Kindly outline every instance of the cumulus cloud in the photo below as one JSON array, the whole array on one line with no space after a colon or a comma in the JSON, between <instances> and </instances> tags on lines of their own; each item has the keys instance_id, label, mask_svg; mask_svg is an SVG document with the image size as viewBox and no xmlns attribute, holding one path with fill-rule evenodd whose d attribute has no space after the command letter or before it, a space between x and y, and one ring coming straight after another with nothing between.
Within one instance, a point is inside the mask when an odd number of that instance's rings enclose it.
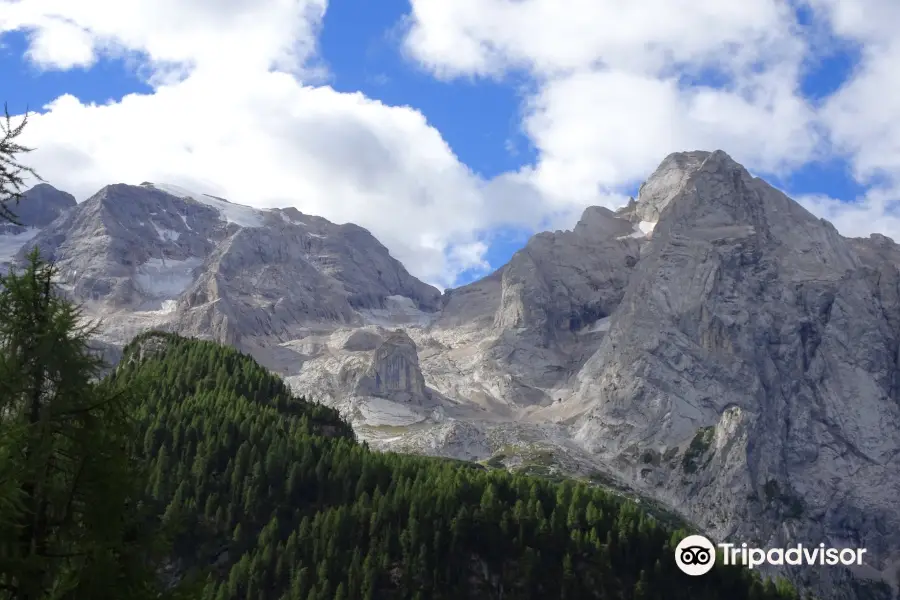
<instances>
[{"instance_id":1,"label":"cumulus cloud","mask_svg":"<svg viewBox=\"0 0 900 600\"><path fill-rule=\"evenodd\" d=\"M510 68L526 68L545 75L598 66L641 73L657 73L674 65L749 66L760 59L782 60L783 55L797 52L796 41L788 29L794 21L789 5L777 0L750 0L743 2L721 2L717 0L643 0L639 2L621 2L617 0L458 0L452 3L441 0L411 0L410 25L406 41L407 49L418 59L444 76L465 75L497 75Z\"/></svg>"},{"instance_id":2,"label":"cumulus cloud","mask_svg":"<svg viewBox=\"0 0 900 600\"><path fill-rule=\"evenodd\" d=\"M607 192L626 188L641 180L669 151L723 148L755 172L782 176L804 163L840 154L850 159L857 180L868 183L881 180L900 181L900 96L892 91L900 89L900 35L895 25L900 19L900 5L894 0L836 0L719 2L715 0L648 0L626 3L610 0L412 0L404 50L438 77L502 77L509 72L526 70L538 81L537 91L528 99L523 127L541 154L533 170L533 181L553 205L615 202ZM900 228L888 201L900 186L873 188L864 199L802 198L806 205L853 236L878 231L900 239ZM863 60L847 82L819 107L802 96L799 81L823 54L848 43L859 46ZM802 26L795 12L799 7L810 11Z\"/></svg>"},{"instance_id":3,"label":"cumulus cloud","mask_svg":"<svg viewBox=\"0 0 900 600\"><path fill-rule=\"evenodd\" d=\"M71 23L57 19L46 19L41 27L34 30L30 37L30 47L28 51L28 57L33 63L48 68L65 70L77 67L89 67L95 62L95 55L93 41L89 33Z\"/></svg>"},{"instance_id":4,"label":"cumulus cloud","mask_svg":"<svg viewBox=\"0 0 900 600\"><path fill-rule=\"evenodd\" d=\"M828 99L823 108L822 117L827 125L837 149L850 157L856 176L864 182L875 178L886 178L900 184L900 72L900 32L896 25L900 20L900 4L892 0L860 0L848 3L835 0L811 0L828 21L835 36L851 41L860 47L861 61L847 83Z\"/></svg>"},{"instance_id":5,"label":"cumulus cloud","mask_svg":"<svg viewBox=\"0 0 900 600\"><path fill-rule=\"evenodd\" d=\"M28 141L39 149L28 158L45 178L83 198L110 182L160 181L179 184L255 206L291 206L337 221L353 221L370 229L415 274L437 285L452 285L459 273L482 268L492 227L528 228L570 226L587 204L621 205L626 190L647 176L667 153L678 150L723 148L758 174L782 174L837 151L849 157L857 177L891 179L900 166L900 105L896 99L898 47L897 1L781 0L640 0L410 0L402 51L440 78L502 77L526 73L534 83L522 106L522 129L539 153L535 163L485 181L472 173L416 108L389 105L321 85L316 44L327 0L120 0L114 3L64 0L0 0L0 32L18 30L29 35L28 59L46 69L85 67L106 56L125 56L141 66L154 90L104 105L87 105L69 95L56 99L34 118ZM850 80L820 106L802 97L799 80L830 38L860 45L863 61ZM804 204L856 235L875 222L894 224L889 197L895 185L886 185L854 205L825 198L802 198ZM793 10L803 2L813 11L812 24L801 25Z\"/></svg>"},{"instance_id":6,"label":"cumulus cloud","mask_svg":"<svg viewBox=\"0 0 900 600\"><path fill-rule=\"evenodd\" d=\"M795 96L792 89L779 80L764 84L768 98L753 97L703 86L686 88L674 78L656 78L620 71L603 70L580 73L548 82L530 102L524 126L541 153L535 181L547 195L582 204L595 201L603 190L620 188L643 178L671 151L725 148L737 160L758 171L777 173L806 162L816 151L818 135L813 127L813 114L805 102Z\"/></svg>"},{"instance_id":7,"label":"cumulus cloud","mask_svg":"<svg viewBox=\"0 0 900 600\"><path fill-rule=\"evenodd\" d=\"M26 142L37 148L28 161L47 180L83 199L110 183L151 181L177 183L254 206L290 206L340 222L354 222L370 229L415 274L437 285L448 286L462 271L486 268L483 232L492 225L490 216L503 214L502 201L487 209L483 183L461 164L441 136L415 108L388 106L358 94L345 94L310 82L317 33L325 8L324 0L233 0L221 1L131 0L104 7L95 2L27 0L14 4L0 3L0 29L27 31L32 41L28 56L42 67L62 69L90 64L105 53L137 55L149 71L153 93L131 95L104 105L89 105L70 95L59 97L32 118ZM493 186L494 197L502 198L503 186Z\"/></svg>"},{"instance_id":8,"label":"cumulus cloud","mask_svg":"<svg viewBox=\"0 0 900 600\"><path fill-rule=\"evenodd\" d=\"M754 0L722 3L717 0L648 0L625 3L614 0L465 0L451 3L438 0L413 0L405 46L409 55L440 76L500 76L512 70L527 69L540 84L526 106L524 128L541 154L534 179L542 191L557 204L603 202L604 193L639 181L668 153L679 150L723 148L755 170L777 174L816 157L821 142L814 111L800 95L797 83L808 47L791 6L779 0Z\"/></svg>"},{"instance_id":9,"label":"cumulus cloud","mask_svg":"<svg viewBox=\"0 0 900 600\"><path fill-rule=\"evenodd\" d=\"M897 201L900 196L897 189L883 188L872 189L863 197L851 203L823 195L799 195L795 199L813 213L832 222L843 235L850 237L867 237L875 232L900 241L900 206Z\"/></svg>"},{"instance_id":10,"label":"cumulus cloud","mask_svg":"<svg viewBox=\"0 0 900 600\"><path fill-rule=\"evenodd\" d=\"M274 67L287 70L299 70L315 52L316 35L326 8L326 0L119 0L112 2L57 0L0 1L0 31L29 31L36 43L30 55L42 65L51 68L67 68L76 64L84 64L85 49L90 47L93 57L104 52L116 54L124 52L139 54L151 67L166 69L173 63L223 72L237 73ZM73 39L79 36L89 36L93 43L89 46L82 43L85 38Z\"/></svg>"},{"instance_id":11,"label":"cumulus cloud","mask_svg":"<svg viewBox=\"0 0 900 600\"><path fill-rule=\"evenodd\" d=\"M266 72L234 81L210 80L195 77L157 88L154 94L134 94L108 105L85 105L72 96L62 96L34 117L28 129L28 143L38 148L28 159L45 178L83 199L110 182L139 183L144 180L175 183L254 206L295 206L302 211L340 222L354 222L371 229L410 270L440 285L450 285L456 273L483 265L484 246L478 238L487 212L481 182L460 164L439 133L414 109L387 106L358 94L341 94L328 87L306 87L284 73Z\"/></svg>"}]
</instances>

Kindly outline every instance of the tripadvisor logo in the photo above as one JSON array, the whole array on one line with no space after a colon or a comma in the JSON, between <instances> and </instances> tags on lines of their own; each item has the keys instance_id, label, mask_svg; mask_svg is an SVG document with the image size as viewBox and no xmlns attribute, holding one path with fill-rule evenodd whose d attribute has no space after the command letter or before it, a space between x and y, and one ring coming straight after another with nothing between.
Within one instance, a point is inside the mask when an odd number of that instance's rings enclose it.
<instances>
[{"instance_id":1,"label":"tripadvisor logo","mask_svg":"<svg viewBox=\"0 0 900 600\"><path fill-rule=\"evenodd\" d=\"M706 537L698 535L692 535L682 539L675 550L675 558L677 566L685 573L692 576L702 575L710 571L714 565L716 552L715 547Z\"/></svg>"},{"instance_id":2,"label":"tripadvisor logo","mask_svg":"<svg viewBox=\"0 0 900 600\"><path fill-rule=\"evenodd\" d=\"M791 565L823 565L834 566L839 564L847 566L856 565L863 565L863 556L867 550L863 548L827 548L824 543L811 547L801 544L788 548L772 548L767 550L749 547L745 542L739 545L732 543L721 543L717 545L722 551L723 565L745 565L750 569L765 564L776 566ZM675 550L676 565L685 573L692 576L703 575L711 570L716 560L716 547L706 536L692 535L682 539Z\"/></svg>"}]
</instances>

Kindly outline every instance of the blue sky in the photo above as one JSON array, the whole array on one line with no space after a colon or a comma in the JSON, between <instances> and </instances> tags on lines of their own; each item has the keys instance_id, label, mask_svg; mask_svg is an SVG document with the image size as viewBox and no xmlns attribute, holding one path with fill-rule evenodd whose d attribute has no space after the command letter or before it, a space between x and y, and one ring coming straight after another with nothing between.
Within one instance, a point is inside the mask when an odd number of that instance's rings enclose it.
<instances>
[{"instance_id":1,"label":"blue sky","mask_svg":"<svg viewBox=\"0 0 900 600\"><path fill-rule=\"evenodd\" d=\"M583 23L550 12L548 0L528 0L537 16L505 0L463 1L452 8L435 0L346 0L323 7L320 0L305 0L307 12L290 12L283 0L254 3L261 16L260 40L284 35L284 45L257 51L269 68L256 68L254 51L227 55L247 34L240 26L185 25L183 43L173 43L165 19L180 19L177 3L167 2L171 15L156 11L146 25L98 16L43 14L38 7L5 20L0 11L0 82L13 115L29 107L43 113L34 136L39 169L49 181L83 199L106 182L169 178L211 186L238 201L263 205L297 204L300 209L368 227L416 274L440 286L463 284L504 263L541 224L570 226L586 204L621 202L669 151L719 147L832 220L847 234L893 233L894 215L885 211L893 184L893 163L867 150L873 144L893 148L893 129L881 127L894 113L861 105L867 79L879 75L872 61L860 61L867 47L884 47L889 32L867 29L833 11L800 10L775 14L770 0L753 0L743 15L698 13L696 25L675 23L698 38L687 44L679 31L633 32L634 40L602 25L613 15L626 25L635 15L614 13L614 3L566 3L584 7ZM228 123L249 106L250 95L256 104L270 100L297 122L297 159L265 168L265 192L235 177L228 148L213 141L214 124L193 126L209 117L201 107L228 97ZM277 130L269 139L236 130L227 136L234 146L267 155L286 144L293 153L291 134ZM184 124L165 137L138 115L145 110L160 118L183 105ZM709 58L729 47L750 48L747 63L708 63ZM656 71L653 42L668 56L683 57ZM286 47L305 69L273 62ZM336 147L325 165L318 149L345 139L357 141ZM284 31L281 22L292 17L309 25ZM362 155L361 139L370 140L378 158ZM722 40L700 40L711 22ZM715 104L700 103L697 91L716 93ZM129 0L136 12L155 9L144 0ZM682 73L675 88L664 83L672 69ZM222 45L220 56L193 40ZM248 101L242 100L236 81L246 81ZM876 0L862 0L878 11L887 5ZM172 78L172 64L188 67ZM758 72L768 79L746 83ZM67 93L75 98L50 104ZM654 98L670 94L668 105ZM377 177L366 171L378 163Z\"/></svg>"}]
</instances>

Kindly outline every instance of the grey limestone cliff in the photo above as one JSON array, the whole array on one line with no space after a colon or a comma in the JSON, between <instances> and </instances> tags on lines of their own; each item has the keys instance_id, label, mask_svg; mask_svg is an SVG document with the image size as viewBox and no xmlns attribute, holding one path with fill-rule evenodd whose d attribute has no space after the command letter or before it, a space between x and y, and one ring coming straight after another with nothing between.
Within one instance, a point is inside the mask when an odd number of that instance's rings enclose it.
<instances>
[{"instance_id":1,"label":"grey limestone cliff","mask_svg":"<svg viewBox=\"0 0 900 600\"><path fill-rule=\"evenodd\" d=\"M650 207L635 207L660 217L601 346L578 373L576 393L565 402L576 420L576 439L640 488L671 505L715 537L775 546L797 543L866 547L872 568L894 584L900 548L900 506L893 501L900 493L900 397L898 393L897 262L881 260L896 255L896 245L886 239L846 240L834 229L718 151L699 161L671 157L663 164L682 165L683 173L663 170L661 182L648 181ZM797 577L829 588L846 575L835 570L811 570ZM837 586L828 593L852 599L859 590Z\"/></svg>"},{"instance_id":2,"label":"grey limestone cliff","mask_svg":"<svg viewBox=\"0 0 900 600\"><path fill-rule=\"evenodd\" d=\"M69 194L56 189L45 183L41 183L24 192L18 202L12 201L6 203L5 207L13 213L17 222L13 223L5 220L0 223L0 269L6 270L14 261L20 249L38 235L41 230L76 206L75 198Z\"/></svg>"},{"instance_id":3,"label":"grey limestone cliff","mask_svg":"<svg viewBox=\"0 0 900 600\"><path fill-rule=\"evenodd\" d=\"M387 335L373 353L371 365L357 383L356 395L383 397L399 402L421 404L428 398L425 381L420 368L416 344L404 331L396 331Z\"/></svg>"}]
</instances>

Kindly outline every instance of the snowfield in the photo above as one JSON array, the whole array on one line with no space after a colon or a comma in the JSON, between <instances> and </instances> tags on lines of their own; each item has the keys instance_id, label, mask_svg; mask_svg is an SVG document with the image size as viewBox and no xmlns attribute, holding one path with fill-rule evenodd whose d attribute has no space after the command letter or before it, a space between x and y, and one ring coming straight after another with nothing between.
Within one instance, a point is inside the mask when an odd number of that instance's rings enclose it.
<instances>
[{"instance_id":1,"label":"snowfield","mask_svg":"<svg viewBox=\"0 0 900 600\"><path fill-rule=\"evenodd\" d=\"M137 268L134 279L138 287L147 295L154 298L163 298L172 299L181 294L194 280L194 270L202 264L203 260L199 258L195 258L184 260L170 260L159 258L152 258Z\"/></svg>"},{"instance_id":2,"label":"snowfield","mask_svg":"<svg viewBox=\"0 0 900 600\"><path fill-rule=\"evenodd\" d=\"M196 201L216 209L223 220L243 227L254 228L263 226L263 210L233 203L204 194L193 192L181 187L169 184L152 184L154 188L177 197Z\"/></svg>"},{"instance_id":3,"label":"snowfield","mask_svg":"<svg viewBox=\"0 0 900 600\"><path fill-rule=\"evenodd\" d=\"M642 221L635 225L634 226L634 231L628 235L620 236L616 239L622 239L635 238L640 239L649 237L655 227L656 222Z\"/></svg>"}]
</instances>

